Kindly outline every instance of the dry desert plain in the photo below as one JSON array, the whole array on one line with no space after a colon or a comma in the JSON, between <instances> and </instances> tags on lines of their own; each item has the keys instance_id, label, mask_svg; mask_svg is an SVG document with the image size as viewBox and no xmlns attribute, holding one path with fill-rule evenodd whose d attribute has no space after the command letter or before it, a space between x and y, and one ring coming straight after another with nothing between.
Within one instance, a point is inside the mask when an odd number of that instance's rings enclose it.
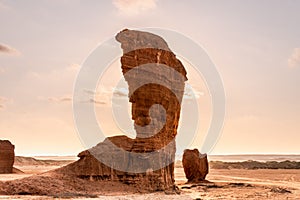
<instances>
[{"instance_id":1,"label":"dry desert plain","mask_svg":"<svg viewBox=\"0 0 300 200\"><path fill-rule=\"evenodd\" d=\"M300 170L294 169L256 169L252 170L248 169L211 169L207 179L210 182L199 184L187 184L181 162L177 162L175 171L176 183L181 190L181 194L166 194L162 192L150 193L138 193L125 185L118 183L92 181L86 180L79 183L88 189L86 191L95 191L92 193L87 192L87 194L82 196L74 195L66 190L64 195L41 196L28 194L6 196L6 195L0 196L0 199L91 199L126 200L133 199L140 200L147 199L151 200L168 199L255 199L259 200L270 199L300 199ZM55 181L56 175L52 170L59 168L75 160L75 157L57 157L39 158L35 159L20 157L16 157L15 167L23 171L25 173L17 174L8 174L0 175L0 187L6 184L6 181L17 181L16 187L21 187L25 184L38 184L46 179L54 180L53 185L49 185L49 189L60 189L56 187L66 187L67 182L63 182ZM110 187L117 187L121 188L117 192ZM68 180L72 186L72 181L79 181L77 180Z\"/></svg>"}]
</instances>

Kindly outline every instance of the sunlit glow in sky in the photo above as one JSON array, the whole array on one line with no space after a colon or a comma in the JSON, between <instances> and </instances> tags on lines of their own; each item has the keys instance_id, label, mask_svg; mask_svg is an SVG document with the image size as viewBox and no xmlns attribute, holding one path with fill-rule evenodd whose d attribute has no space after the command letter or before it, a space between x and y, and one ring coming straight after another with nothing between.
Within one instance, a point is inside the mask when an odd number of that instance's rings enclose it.
<instances>
[{"instance_id":1,"label":"sunlit glow in sky","mask_svg":"<svg viewBox=\"0 0 300 200\"><path fill-rule=\"evenodd\" d=\"M300 153L299 143L300 139L300 92L299 88L300 82L300 1L283 1L277 0L255 1L198 1L146 0L142 1L132 0L94 1L67 0L61 1L12 1L0 0L0 139L9 139L16 147L16 155L76 155L85 148L81 143L75 128L72 111L72 99L73 85L80 67L84 60L96 46L125 28L131 29L149 27L155 27L174 30L189 37L205 48L221 74L226 92L226 118L222 134L211 154L248 154L252 153L275 154ZM206 102L206 93L201 85L191 79L188 83L192 86L201 101ZM200 149L202 135L191 145ZM101 89L103 93L111 94L113 86ZM109 113L109 105L103 96L100 100L107 109ZM121 70L116 62L115 66L119 71L112 75L117 77ZM113 122L106 122L106 129L110 130ZM188 76L193 77L192 72Z\"/></svg>"}]
</instances>

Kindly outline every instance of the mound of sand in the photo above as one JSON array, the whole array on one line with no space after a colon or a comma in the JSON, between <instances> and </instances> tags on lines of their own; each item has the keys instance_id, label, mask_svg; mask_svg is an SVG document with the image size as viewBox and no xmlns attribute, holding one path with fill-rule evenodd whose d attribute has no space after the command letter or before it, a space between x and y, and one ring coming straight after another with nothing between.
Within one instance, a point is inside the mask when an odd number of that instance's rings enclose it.
<instances>
[{"instance_id":1,"label":"mound of sand","mask_svg":"<svg viewBox=\"0 0 300 200\"><path fill-rule=\"evenodd\" d=\"M0 182L0 195L41 195L63 197L70 196L74 197L79 196L84 196L89 197L97 195L106 194L124 194L133 193L137 192L137 189L119 182L109 181L93 181L81 179L74 176L69 176L57 173L53 171L20 179L9 181L4 182Z\"/></svg>"}]
</instances>

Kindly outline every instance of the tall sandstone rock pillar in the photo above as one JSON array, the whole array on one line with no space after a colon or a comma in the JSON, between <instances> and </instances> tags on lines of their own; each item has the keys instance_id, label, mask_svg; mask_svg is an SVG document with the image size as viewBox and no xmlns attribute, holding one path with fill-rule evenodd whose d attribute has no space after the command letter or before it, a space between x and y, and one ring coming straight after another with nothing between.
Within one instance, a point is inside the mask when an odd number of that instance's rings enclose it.
<instances>
[{"instance_id":1,"label":"tall sandstone rock pillar","mask_svg":"<svg viewBox=\"0 0 300 200\"><path fill-rule=\"evenodd\" d=\"M161 179L161 184L164 188L168 188L174 185L174 164L176 148L175 138L177 134L177 129L179 121L181 107L181 103L184 91L185 81L187 80L185 68L168 46L164 39L159 36L150 33L125 29L116 36L117 41L119 41L123 50L123 56L121 57L122 71L129 88L129 100L132 104L132 117L136 132L136 136L131 151L135 153L151 153L155 151L159 151L156 160L149 160L146 162L156 162L161 163L159 169L154 169ZM168 165L164 166L165 161ZM159 104L162 108L157 107Z\"/></svg>"},{"instance_id":2,"label":"tall sandstone rock pillar","mask_svg":"<svg viewBox=\"0 0 300 200\"><path fill-rule=\"evenodd\" d=\"M6 140L0 140L0 174L11 173L13 172L14 156L15 158L14 149L14 145L12 145L10 141Z\"/></svg>"},{"instance_id":3,"label":"tall sandstone rock pillar","mask_svg":"<svg viewBox=\"0 0 300 200\"><path fill-rule=\"evenodd\" d=\"M116 136L107 138L102 142L90 149L79 154L80 160L67 166L63 170L64 173L72 173L80 177L101 180L115 180L134 185L147 191L170 190L175 189L174 168L176 145L175 141L179 120L182 100L184 92L185 82L187 80L185 68L168 46L164 39L157 35L151 33L125 29L116 35L116 40L121 43L123 54L121 58L121 68L125 79L128 84L129 94L128 93L129 100L132 104L132 117L136 134L136 138L132 139L125 136Z\"/></svg>"}]
</instances>

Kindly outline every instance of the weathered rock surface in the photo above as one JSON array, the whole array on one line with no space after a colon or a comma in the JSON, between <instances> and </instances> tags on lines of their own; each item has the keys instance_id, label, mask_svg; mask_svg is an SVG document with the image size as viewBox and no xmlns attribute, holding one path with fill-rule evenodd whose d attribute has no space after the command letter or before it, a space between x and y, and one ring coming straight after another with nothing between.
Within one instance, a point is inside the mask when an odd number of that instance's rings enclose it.
<instances>
[{"instance_id":1,"label":"weathered rock surface","mask_svg":"<svg viewBox=\"0 0 300 200\"><path fill-rule=\"evenodd\" d=\"M206 154L201 154L197 149L189 150L187 149L184 151L182 163L184 168L184 171L189 183L195 183L200 182L205 180L205 178L209 171L207 156Z\"/></svg>"},{"instance_id":2,"label":"weathered rock surface","mask_svg":"<svg viewBox=\"0 0 300 200\"><path fill-rule=\"evenodd\" d=\"M125 136L120 136L110 137L96 146L79 154L80 160L61 169L63 173L71 173L80 177L101 180L117 180L129 184L133 184L142 189L150 191L164 190L165 191L174 189L174 165L176 148L175 139L180 115L181 103L184 91L185 81L187 80L185 68L161 37L150 33L125 29L117 34L116 38L121 44L123 51L123 55L121 59L122 71L129 88L129 100L132 104L132 116L136 133L136 138L132 139Z\"/></svg>"},{"instance_id":3,"label":"weathered rock surface","mask_svg":"<svg viewBox=\"0 0 300 200\"><path fill-rule=\"evenodd\" d=\"M11 173L13 172L14 156L15 158L14 149L14 145L12 145L10 141L6 140L0 140L0 172L1 174L6 173Z\"/></svg>"}]
</instances>

